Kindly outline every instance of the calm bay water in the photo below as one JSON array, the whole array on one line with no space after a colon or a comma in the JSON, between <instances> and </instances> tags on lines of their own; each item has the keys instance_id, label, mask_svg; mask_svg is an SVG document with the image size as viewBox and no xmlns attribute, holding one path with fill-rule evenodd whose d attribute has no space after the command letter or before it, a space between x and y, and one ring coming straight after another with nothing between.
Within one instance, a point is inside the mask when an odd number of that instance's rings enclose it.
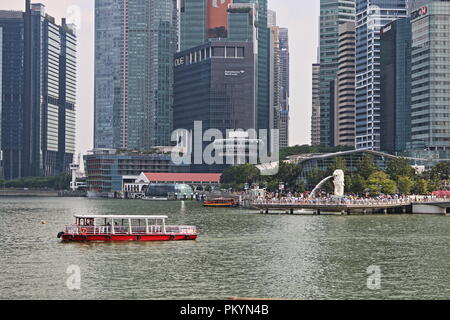
<instances>
[{"instance_id":1,"label":"calm bay water","mask_svg":"<svg viewBox=\"0 0 450 320\"><path fill-rule=\"evenodd\" d=\"M187 202L184 206L179 202L150 202L135 200L98 200L67 198L0 198L0 299L223 299L230 296L295 299L450 299L450 217L438 216L310 216L262 215L243 210L227 209L207 209L196 203ZM169 216L169 224L197 225L200 234L197 241L137 243L62 243L55 237L64 225L72 223L74 214L165 214ZM71 264L81 267L81 290L68 290L66 270ZM367 268L372 265L381 267L381 290L367 289ZM48 224L39 224L44 219Z\"/></svg>"}]
</instances>

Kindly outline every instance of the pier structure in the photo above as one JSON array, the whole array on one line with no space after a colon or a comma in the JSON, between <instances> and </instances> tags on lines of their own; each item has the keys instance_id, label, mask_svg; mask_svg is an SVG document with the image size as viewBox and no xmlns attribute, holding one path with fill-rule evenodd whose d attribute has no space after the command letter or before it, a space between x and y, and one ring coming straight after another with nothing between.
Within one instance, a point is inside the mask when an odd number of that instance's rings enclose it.
<instances>
[{"instance_id":1,"label":"pier structure","mask_svg":"<svg viewBox=\"0 0 450 320\"><path fill-rule=\"evenodd\" d=\"M439 214L443 215L450 214L450 199L434 199L419 201L415 201L407 199L377 200L353 200L343 201L324 200L314 199L316 200L294 201L288 201L284 200L278 201L254 201L245 206L251 209L258 210L262 213L266 214L283 212L287 214L298 214L302 215L309 214L314 214L318 215L326 213L336 213L344 215L361 214ZM309 213L301 212L305 210L309 211Z\"/></svg>"}]
</instances>

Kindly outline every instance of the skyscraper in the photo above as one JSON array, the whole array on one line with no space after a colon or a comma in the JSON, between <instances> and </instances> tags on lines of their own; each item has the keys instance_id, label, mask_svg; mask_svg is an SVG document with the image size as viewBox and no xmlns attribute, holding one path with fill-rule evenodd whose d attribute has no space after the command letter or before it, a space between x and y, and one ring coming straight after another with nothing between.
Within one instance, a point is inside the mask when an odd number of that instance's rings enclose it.
<instances>
[{"instance_id":1,"label":"skyscraper","mask_svg":"<svg viewBox=\"0 0 450 320\"><path fill-rule=\"evenodd\" d=\"M281 93L280 97L281 107L279 118L280 142L280 148L287 147L289 146L289 131L290 109L289 96L290 98L290 62L289 39L289 32L287 28L280 28L279 31L280 64L280 71Z\"/></svg>"},{"instance_id":2,"label":"skyscraper","mask_svg":"<svg viewBox=\"0 0 450 320\"><path fill-rule=\"evenodd\" d=\"M380 33L380 112L380 145L381 151L387 152L392 154L401 153L409 148L411 140L411 36L411 24L409 18L405 18L396 20L383 27Z\"/></svg>"},{"instance_id":3,"label":"skyscraper","mask_svg":"<svg viewBox=\"0 0 450 320\"><path fill-rule=\"evenodd\" d=\"M257 111L257 129L268 129L272 128L270 98L270 74L269 51L270 31L268 27L268 7L267 0L181 0L181 28L180 32L181 36L181 41L180 48L184 50L201 45L208 41L235 41L231 32L226 18L228 8L231 3L235 5L244 4L256 4L257 16L255 20L258 28L257 34L258 46L257 52L258 56L258 73L257 80L258 84Z\"/></svg>"},{"instance_id":4,"label":"skyscraper","mask_svg":"<svg viewBox=\"0 0 450 320\"><path fill-rule=\"evenodd\" d=\"M335 131L334 136L334 146L355 146L355 22L348 22L339 26L338 51L338 66L336 84L336 96L334 118L334 127Z\"/></svg>"},{"instance_id":5,"label":"skyscraper","mask_svg":"<svg viewBox=\"0 0 450 320\"><path fill-rule=\"evenodd\" d=\"M26 12L10 11L0 11L0 26L2 30L2 91L3 95L1 127L3 170L5 180L31 176L52 176L69 172L69 166L72 161L75 149L76 68L76 39L74 28L63 19L61 25L56 24L54 18L46 14L44 4L33 4L26 0Z\"/></svg>"},{"instance_id":6,"label":"skyscraper","mask_svg":"<svg viewBox=\"0 0 450 320\"><path fill-rule=\"evenodd\" d=\"M320 127L320 64L313 64L312 67L312 105L311 128L311 145L317 146L321 144L320 136L321 132Z\"/></svg>"},{"instance_id":7,"label":"skyscraper","mask_svg":"<svg viewBox=\"0 0 450 320\"><path fill-rule=\"evenodd\" d=\"M363 149L380 150L380 42L380 31L383 26L394 20L407 17L407 13L406 0L357 0L356 44L356 148Z\"/></svg>"},{"instance_id":8,"label":"skyscraper","mask_svg":"<svg viewBox=\"0 0 450 320\"><path fill-rule=\"evenodd\" d=\"M169 145L172 126L173 82L173 56L178 46L177 0L96 0L95 45L95 148L109 148L146 150L153 147Z\"/></svg>"},{"instance_id":9,"label":"skyscraper","mask_svg":"<svg viewBox=\"0 0 450 320\"><path fill-rule=\"evenodd\" d=\"M411 73L411 113L412 149L408 152L414 156L427 157L438 152L442 158L448 158L450 153L450 71L449 67L450 55L450 10L450 1L431 1L424 6L415 8L411 15L412 32Z\"/></svg>"},{"instance_id":10,"label":"skyscraper","mask_svg":"<svg viewBox=\"0 0 450 320\"><path fill-rule=\"evenodd\" d=\"M355 22L355 0L321 0L320 3L320 138L321 144L329 146L333 145L333 139L334 131L332 127L334 123L332 104L334 104L334 96L330 93L334 90L333 83L335 82L338 63L338 46L339 26L345 22Z\"/></svg>"},{"instance_id":11,"label":"skyscraper","mask_svg":"<svg viewBox=\"0 0 450 320\"><path fill-rule=\"evenodd\" d=\"M268 14L268 25L270 29L270 89L270 99L272 108L271 113L274 128L279 130L279 144L280 148L289 147L289 59L289 45L288 28L281 28L277 25L276 12L269 9Z\"/></svg>"}]
</instances>

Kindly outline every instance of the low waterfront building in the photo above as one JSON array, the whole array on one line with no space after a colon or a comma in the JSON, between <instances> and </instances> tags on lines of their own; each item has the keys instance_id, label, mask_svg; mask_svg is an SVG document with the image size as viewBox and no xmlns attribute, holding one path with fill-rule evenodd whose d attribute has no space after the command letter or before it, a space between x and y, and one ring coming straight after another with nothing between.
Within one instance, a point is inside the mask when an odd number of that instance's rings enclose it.
<instances>
[{"instance_id":1,"label":"low waterfront building","mask_svg":"<svg viewBox=\"0 0 450 320\"><path fill-rule=\"evenodd\" d=\"M353 150L341 152L322 154L316 154L292 156L289 158L289 162L296 163L301 167L299 179L307 183L309 176L316 170L325 171L333 165L338 157L346 161L347 167L350 172L354 172L357 171L357 163L367 155L373 156L375 165L383 171L387 166L388 161L397 157L386 153L369 150Z\"/></svg>"},{"instance_id":2,"label":"low waterfront building","mask_svg":"<svg viewBox=\"0 0 450 320\"><path fill-rule=\"evenodd\" d=\"M123 192L124 178L137 177L143 172L165 173L180 170L184 167L174 166L171 161L171 153L149 153L147 154L138 152L132 153L121 153L114 149L96 149L84 156L86 179L88 190L91 195L105 195L109 193Z\"/></svg>"},{"instance_id":3,"label":"low waterfront building","mask_svg":"<svg viewBox=\"0 0 450 320\"><path fill-rule=\"evenodd\" d=\"M194 189L190 185L184 184L151 184L146 187L145 196L148 198L160 198L175 199L173 200L180 199L191 199L194 195Z\"/></svg>"},{"instance_id":4,"label":"low waterfront building","mask_svg":"<svg viewBox=\"0 0 450 320\"><path fill-rule=\"evenodd\" d=\"M189 185L195 189L203 189L209 187L213 189L220 186L220 182L222 174L212 173L155 173L157 172L145 173L143 172L136 180L136 184L144 185L159 184L165 184L169 185L178 184L184 184Z\"/></svg>"}]
</instances>

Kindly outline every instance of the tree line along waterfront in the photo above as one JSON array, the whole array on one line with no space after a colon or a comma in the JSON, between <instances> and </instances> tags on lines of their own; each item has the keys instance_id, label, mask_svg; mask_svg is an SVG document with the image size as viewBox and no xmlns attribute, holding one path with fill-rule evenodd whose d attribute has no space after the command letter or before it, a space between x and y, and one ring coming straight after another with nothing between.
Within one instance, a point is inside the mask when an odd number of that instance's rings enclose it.
<instances>
[{"instance_id":1,"label":"tree line along waterfront","mask_svg":"<svg viewBox=\"0 0 450 320\"><path fill-rule=\"evenodd\" d=\"M50 190L65 190L69 189L71 179L70 175L63 174L58 176L52 177L28 177L19 179L9 180L0 180L0 189L27 189Z\"/></svg>"},{"instance_id":2,"label":"tree line along waterfront","mask_svg":"<svg viewBox=\"0 0 450 320\"><path fill-rule=\"evenodd\" d=\"M417 194L429 194L435 191L445 189L445 185L450 179L450 162L442 162L423 172L419 173L412 167L409 160L404 158L396 158L388 160L385 168L379 168L376 164L372 155L367 154L357 161L355 168L351 170L345 159L339 156L324 170L314 168L305 181L298 178L302 169L302 164L291 163L283 161L280 162L278 174L271 176L263 176L255 166L247 164L226 169L223 173L221 181L224 186L236 190L243 190L246 185L257 185L271 192L278 192L281 184L285 192L302 192L310 191L323 179L332 175L335 170L343 170L345 174L345 193L350 194L377 196L382 194L389 195L400 194L404 195ZM321 147L297 146L280 150L281 159L294 154L322 152ZM334 189L333 182L329 181L324 184L322 190L327 193L332 193ZM335 149L327 151L344 151Z\"/></svg>"}]
</instances>

